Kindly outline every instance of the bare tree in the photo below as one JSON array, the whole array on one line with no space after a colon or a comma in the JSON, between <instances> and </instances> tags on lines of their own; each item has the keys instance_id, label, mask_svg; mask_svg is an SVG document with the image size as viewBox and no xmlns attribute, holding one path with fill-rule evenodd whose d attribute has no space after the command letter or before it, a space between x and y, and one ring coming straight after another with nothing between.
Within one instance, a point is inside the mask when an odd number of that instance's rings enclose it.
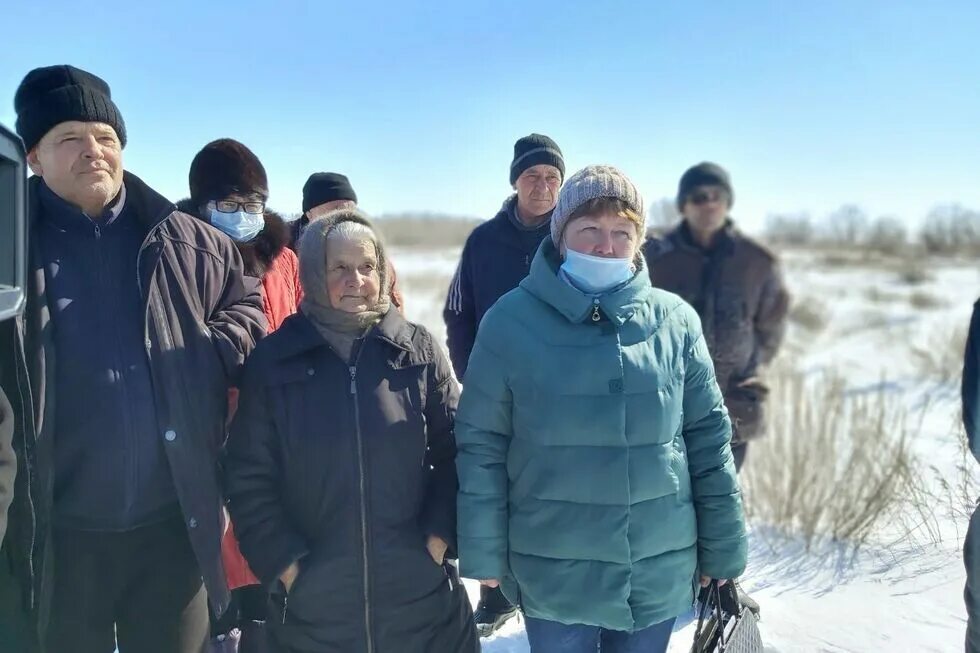
<instances>
[{"instance_id":1,"label":"bare tree","mask_svg":"<svg viewBox=\"0 0 980 653\"><path fill-rule=\"evenodd\" d=\"M871 223L865 236L865 244L869 248L885 254L897 254L902 252L907 248L908 240L908 232L902 221L894 216L881 216Z\"/></svg>"},{"instance_id":2,"label":"bare tree","mask_svg":"<svg viewBox=\"0 0 980 653\"><path fill-rule=\"evenodd\" d=\"M868 227L868 218L865 212L855 204L845 204L828 216L825 229L829 242L839 245L857 245L861 243Z\"/></svg>"},{"instance_id":3,"label":"bare tree","mask_svg":"<svg viewBox=\"0 0 980 653\"><path fill-rule=\"evenodd\" d=\"M957 204L948 204L934 207L927 216L919 235L921 242L929 254L980 253L980 213Z\"/></svg>"},{"instance_id":4,"label":"bare tree","mask_svg":"<svg viewBox=\"0 0 980 653\"><path fill-rule=\"evenodd\" d=\"M814 230L811 217L806 213L800 213L788 214L771 214L767 215L764 237L770 244L779 245L803 246L810 244L814 238Z\"/></svg>"}]
</instances>

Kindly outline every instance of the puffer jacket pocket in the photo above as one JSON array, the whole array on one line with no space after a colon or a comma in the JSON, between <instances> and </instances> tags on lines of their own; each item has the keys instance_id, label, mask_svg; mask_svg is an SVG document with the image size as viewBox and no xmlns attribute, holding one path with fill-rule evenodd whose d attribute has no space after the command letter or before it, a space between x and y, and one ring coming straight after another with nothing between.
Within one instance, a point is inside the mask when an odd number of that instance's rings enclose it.
<instances>
[{"instance_id":1,"label":"puffer jacket pocket","mask_svg":"<svg viewBox=\"0 0 980 653\"><path fill-rule=\"evenodd\" d=\"M686 447L682 434L678 433L675 437L671 446L671 470L676 482L677 490L677 500L681 503L687 504L692 502L692 491L690 474L688 466L688 459Z\"/></svg>"}]
</instances>

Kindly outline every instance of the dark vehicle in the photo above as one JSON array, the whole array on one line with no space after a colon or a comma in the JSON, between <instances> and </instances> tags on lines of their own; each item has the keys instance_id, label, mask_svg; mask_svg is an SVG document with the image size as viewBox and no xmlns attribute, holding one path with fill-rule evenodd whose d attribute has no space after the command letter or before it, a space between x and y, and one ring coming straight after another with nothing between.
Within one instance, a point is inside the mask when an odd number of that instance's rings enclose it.
<instances>
[{"instance_id":1,"label":"dark vehicle","mask_svg":"<svg viewBox=\"0 0 980 653\"><path fill-rule=\"evenodd\" d=\"M18 331L14 320L23 312L26 299L26 164L23 146L19 138L0 124L0 545L3 541L7 528L7 512L12 500L16 462L13 448L14 412L8 399L20 396L16 375L18 371L16 361Z\"/></svg>"},{"instance_id":2,"label":"dark vehicle","mask_svg":"<svg viewBox=\"0 0 980 653\"><path fill-rule=\"evenodd\" d=\"M21 139L0 124L0 321L5 321L14 317L22 311L25 301L26 257L26 162Z\"/></svg>"}]
</instances>

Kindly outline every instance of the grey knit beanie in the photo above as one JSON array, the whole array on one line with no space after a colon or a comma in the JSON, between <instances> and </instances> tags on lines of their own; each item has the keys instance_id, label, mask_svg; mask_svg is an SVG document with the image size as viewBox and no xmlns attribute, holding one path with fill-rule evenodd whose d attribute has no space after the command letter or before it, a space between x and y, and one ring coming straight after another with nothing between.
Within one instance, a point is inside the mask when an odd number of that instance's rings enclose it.
<instances>
[{"instance_id":1,"label":"grey knit beanie","mask_svg":"<svg viewBox=\"0 0 980 653\"><path fill-rule=\"evenodd\" d=\"M580 207L588 201L599 198L612 198L621 200L641 217L640 235L646 234L646 218L643 199L636 187L629 177L615 167L607 165L593 165L580 170L567 179L559 194L558 200L551 219L551 233L553 242L560 247L561 239L571 215Z\"/></svg>"}]
</instances>

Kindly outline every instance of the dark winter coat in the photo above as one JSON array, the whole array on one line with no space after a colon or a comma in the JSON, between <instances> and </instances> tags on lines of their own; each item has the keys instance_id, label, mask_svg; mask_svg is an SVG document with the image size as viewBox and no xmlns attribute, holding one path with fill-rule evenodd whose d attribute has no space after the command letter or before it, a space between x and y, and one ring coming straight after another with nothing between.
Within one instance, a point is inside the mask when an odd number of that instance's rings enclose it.
<instances>
[{"instance_id":1,"label":"dark winter coat","mask_svg":"<svg viewBox=\"0 0 980 653\"><path fill-rule=\"evenodd\" d=\"M966 345L962 378L962 412L964 425L970 448L974 456L980 461L980 300L974 305Z\"/></svg>"},{"instance_id":2,"label":"dark winter coat","mask_svg":"<svg viewBox=\"0 0 980 653\"><path fill-rule=\"evenodd\" d=\"M466 241L460 261L450 286L443 314L447 332L447 341L450 357L458 379L463 380L479 325L486 313L500 297L517 287L530 271L531 263L542 240L550 235L550 219L534 229L524 228L516 215L517 195L512 195L503 205L495 217L475 228Z\"/></svg>"},{"instance_id":3,"label":"dark winter coat","mask_svg":"<svg viewBox=\"0 0 980 653\"><path fill-rule=\"evenodd\" d=\"M289 247L291 235L290 228L280 215L267 208L263 215L265 227L252 241L234 243L242 255L245 275L260 278L263 311L267 321L267 329L270 334L278 329L286 318L296 313L303 296L298 270L298 257ZM259 583L240 551L233 525L229 524L222 537L222 558L230 590ZM207 222L191 199L185 199L176 203L179 209ZM239 390L233 387L229 392L229 413L232 417L237 409Z\"/></svg>"},{"instance_id":4,"label":"dark winter coat","mask_svg":"<svg viewBox=\"0 0 980 653\"><path fill-rule=\"evenodd\" d=\"M213 608L220 613L227 607L228 593L220 558L221 511L222 499L218 481L217 457L224 438L228 388L257 340L266 330L257 283L243 276L241 258L229 237L183 213L131 173L125 173L126 198L149 228L133 273L139 276L141 296L146 308L145 345L151 369L159 426L185 523ZM43 265L35 238L30 242L28 292L23 334L29 382L23 389L24 409L15 432L14 445L18 458L18 481L3 552L11 562L13 577L23 590L22 602L37 627L43 630L51 589L50 534L52 500L55 397L53 379L58 356L71 354L55 351ZM40 208L38 197L40 178L30 181L28 234L36 231ZM3 388L10 388L5 376Z\"/></svg>"},{"instance_id":5,"label":"dark winter coat","mask_svg":"<svg viewBox=\"0 0 980 653\"><path fill-rule=\"evenodd\" d=\"M452 426L459 392L443 354L426 329L407 322L392 308L355 349L353 362L342 361L303 313L296 314L260 344L247 364L224 466L229 508L244 555L261 580L271 584L296 560L301 571L272 626L275 639L285 650L314 652L447 653L479 650L464 591L450 581L446 569L432 561L426 549L427 535L438 535L455 550L456 452Z\"/></svg>"},{"instance_id":6,"label":"dark winter coat","mask_svg":"<svg viewBox=\"0 0 980 653\"><path fill-rule=\"evenodd\" d=\"M790 298L783 281L776 256L763 246L742 233L730 222L720 234L711 251L705 251L694 243L686 223L682 224L664 236L650 238L644 247L653 285L679 295L695 308L701 320L705 337L734 427L733 442L746 441L762 435L765 429L765 403L769 390L763 376L764 368L775 356L783 338Z\"/></svg>"}]
</instances>

